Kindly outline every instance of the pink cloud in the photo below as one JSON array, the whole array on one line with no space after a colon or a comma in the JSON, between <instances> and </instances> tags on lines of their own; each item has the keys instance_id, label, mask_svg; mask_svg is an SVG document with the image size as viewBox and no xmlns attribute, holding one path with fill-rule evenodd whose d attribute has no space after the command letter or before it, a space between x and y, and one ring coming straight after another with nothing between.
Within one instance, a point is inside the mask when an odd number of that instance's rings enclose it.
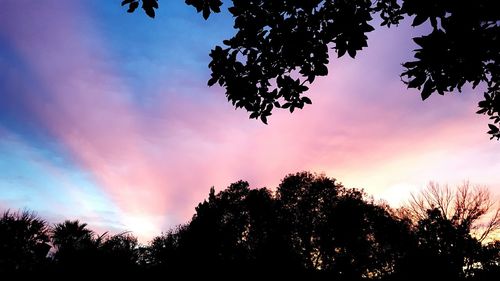
<instances>
[{"instance_id":1,"label":"pink cloud","mask_svg":"<svg viewBox=\"0 0 500 281\"><path fill-rule=\"evenodd\" d=\"M319 80L311 89L313 105L291 115L285 112L275 112L269 127L247 118L246 112L233 110L220 89L206 89L204 77L178 77L200 87L190 86L200 94L182 95L182 89L165 91L167 85L159 85L151 107L146 112L131 100L133 94L119 70L108 63L110 55L104 39L93 29L76 21L73 17L80 8L66 2L57 1L34 9L22 10L10 9L13 15L10 19L0 19L1 25L18 24L16 31L6 34L40 78L43 86L50 95L45 103L36 105L40 119L58 139L70 150L75 161L91 174L123 212L122 224L147 238L177 223L185 222L193 213L195 205L206 197L210 186L215 185L219 190L239 179L249 180L254 187L275 187L285 174L303 170L322 171L352 187L363 187L373 194L384 194L398 186L418 186L432 179L484 181L498 189L500 155L496 146L486 138L484 118L473 115L477 97L467 93L462 98L448 97L432 97L430 101L421 102L417 93L408 91L398 79L399 65L409 54L385 47L408 44L392 31L382 31L375 35L371 46L356 60L345 59L337 60L330 66L331 76ZM96 40L86 41L83 34L97 36ZM30 18L29 22L17 19Z\"/></svg>"}]
</instances>

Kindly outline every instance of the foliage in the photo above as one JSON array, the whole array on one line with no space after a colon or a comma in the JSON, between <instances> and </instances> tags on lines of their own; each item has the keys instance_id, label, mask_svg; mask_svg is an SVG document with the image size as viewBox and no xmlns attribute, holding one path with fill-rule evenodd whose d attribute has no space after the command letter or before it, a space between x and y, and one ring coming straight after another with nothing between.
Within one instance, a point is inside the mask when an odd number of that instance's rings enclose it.
<instances>
[{"instance_id":1,"label":"foliage","mask_svg":"<svg viewBox=\"0 0 500 281\"><path fill-rule=\"evenodd\" d=\"M394 210L387 205L376 203L361 190L347 188L333 178L306 172L286 175L274 192L265 188L251 189L246 181L239 181L218 192L212 187L207 198L196 207L196 212L190 221L154 238L149 245L139 245L136 238L128 232L112 235L107 234L97 235L84 223L68 220L55 225L50 232L45 222L29 212L15 213L6 212L0 220L0 236L1 242L0 273L14 273L32 272L54 276L79 273L79 277L97 273L101 276L153 278L159 275L193 277L202 274L206 277L225 278L229 276L295 278L326 280L483 280L497 280L500 272L500 242L491 238L489 243L474 234L474 226L486 211L488 192L480 189L459 188L457 193L435 185L420 196L413 196L414 209ZM52 258L47 258L47 248L41 253L39 246L46 246L50 239L54 247Z\"/></svg>"},{"instance_id":2,"label":"foliage","mask_svg":"<svg viewBox=\"0 0 500 281\"><path fill-rule=\"evenodd\" d=\"M29 272L38 270L45 265L48 252L50 248L49 243L49 233L47 223L42 219L38 217L35 213L27 211L15 212L5 211L0 218L0 273Z\"/></svg>"},{"instance_id":3,"label":"foliage","mask_svg":"<svg viewBox=\"0 0 500 281\"><path fill-rule=\"evenodd\" d=\"M471 84L474 88L482 83L487 88L484 94L485 99L479 103L478 114L487 114L493 123L489 125L491 138L500 139L500 13L496 12L496 2L491 0L460 1L380 0L375 1L365 0L255 1L233 0L227 9L234 18L235 36L223 42L224 46L217 46L209 53L212 60L209 65L212 72L208 85L218 84L226 89L227 99L237 108L243 108L250 113L250 118L260 118L265 124L275 108L287 109L291 112L313 102L304 94L318 76L328 75L329 48L334 49L339 58L347 54L352 58L368 44L366 34L375 29L370 23L375 15L380 17L382 26L396 26L405 18L413 18L412 27L430 23L430 34L413 38L418 47L415 51L415 60L403 64L405 69L401 75L405 84L410 88L418 88L424 101L434 92L442 95L456 90L460 92L465 84ZM217 13L221 11L222 0L185 0L186 4L191 5L207 19L212 12ZM154 17L154 9L158 7L158 0L141 0L143 8L149 16ZM132 12L139 6L139 0L124 0L121 5L129 4L128 12Z\"/></svg>"},{"instance_id":4,"label":"foliage","mask_svg":"<svg viewBox=\"0 0 500 281\"><path fill-rule=\"evenodd\" d=\"M158 1L159 0L140 0L142 3L142 8L148 16L152 17L153 19L155 16L155 9L159 8ZM138 8L139 4L139 0L123 0L121 4L123 6L128 4L128 8L127 12L131 13L135 11Z\"/></svg>"},{"instance_id":5,"label":"foliage","mask_svg":"<svg viewBox=\"0 0 500 281\"><path fill-rule=\"evenodd\" d=\"M274 194L266 189L249 189L248 183L240 181L217 193L211 189L207 200L199 204L191 222L154 239L151 245L149 261L159 270L165 272L210 272L217 276L236 274L265 274L269 276L305 276L339 280L362 280L367 279L390 280L402 280L431 279L438 276L447 280L464 280L479 276L485 276L498 269L493 261L495 252L472 236L469 227L443 215L439 209L428 209L414 222L405 217L396 216L396 212L387 206L374 203L360 190L345 188L334 179L305 172L285 176ZM487 272L477 265L490 266Z\"/></svg>"},{"instance_id":6,"label":"foliage","mask_svg":"<svg viewBox=\"0 0 500 281\"><path fill-rule=\"evenodd\" d=\"M99 235L87 228L87 224L81 223L77 220L73 221L67 220L62 223L56 224L53 229L51 238L55 249L54 260L56 267L55 271L68 272L75 272L80 271L86 268L93 268L101 273L117 274L132 273L136 271L139 260L139 250L137 238L126 232L111 236L106 233Z\"/></svg>"},{"instance_id":7,"label":"foliage","mask_svg":"<svg viewBox=\"0 0 500 281\"><path fill-rule=\"evenodd\" d=\"M419 245L419 252L424 266L432 270L433 274L437 279L446 278L454 280L462 279L468 275L473 265L476 261L475 253L480 250L480 243L475 239L471 237L466 227L455 224L444 216L438 208L427 211L427 217L418 222L417 234Z\"/></svg>"},{"instance_id":8,"label":"foliage","mask_svg":"<svg viewBox=\"0 0 500 281\"><path fill-rule=\"evenodd\" d=\"M365 278L383 278L392 275L391 269L399 262L403 246L405 223L396 219L385 209L364 198L365 194L361 191L353 189L347 189L333 179L304 172L287 176L282 182L278 188L276 196L280 212L281 227L285 229L287 241L301 257L302 265L305 269L324 272L338 280L357 280Z\"/></svg>"},{"instance_id":9,"label":"foliage","mask_svg":"<svg viewBox=\"0 0 500 281\"><path fill-rule=\"evenodd\" d=\"M100 258L104 264L104 270L111 272L124 272L134 271L134 268L137 267L139 260L139 246L137 238L129 233L122 233L104 237L98 248Z\"/></svg>"},{"instance_id":10,"label":"foliage","mask_svg":"<svg viewBox=\"0 0 500 281\"><path fill-rule=\"evenodd\" d=\"M492 199L490 192L484 188L471 186L469 182L465 182L454 190L447 186L440 186L439 184L431 182L426 189L416 195L412 195L410 201L399 211L403 217L407 217L415 223L429 216L428 210L437 209L443 217L456 227L465 229L466 232L471 232L479 241L490 240L500 229L500 205Z\"/></svg>"},{"instance_id":11,"label":"foliage","mask_svg":"<svg viewBox=\"0 0 500 281\"><path fill-rule=\"evenodd\" d=\"M487 89L484 95L485 99L479 103L479 114L488 114L495 124L489 124L491 137L500 139L500 35L500 15L496 10L495 2L490 0L466 1L446 1L432 2L413 0L404 0L400 12L411 16L415 15L412 26L418 26L429 20L432 27L431 34L414 38L415 43L420 47L415 52L415 61L402 64L406 69L401 76L409 78L405 83L411 88L417 88L422 90L421 95L424 100L436 92L441 95L456 90L460 91L467 82L474 88L483 82Z\"/></svg>"},{"instance_id":12,"label":"foliage","mask_svg":"<svg viewBox=\"0 0 500 281\"><path fill-rule=\"evenodd\" d=\"M96 257L97 253L97 248L100 241L95 239L95 235L94 232L87 228L87 224L81 223L77 220L72 221L68 220L57 224L53 228L51 237L55 250L54 260L61 271L68 272L75 272L82 269L95 266L97 263Z\"/></svg>"},{"instance_id":13,"label":"foliage","mask_svg":"<svg viewBox=\"0 0 500 281\"><path fill-rule=\"evenodd\" d=\"M473 268L473 272L474 280L483 280L490 281L497 280L500 275L500 241L497 240L488 244L482 248L480 254L478 255L480 260L481 268Z\"/></svg>"}]
</instances>

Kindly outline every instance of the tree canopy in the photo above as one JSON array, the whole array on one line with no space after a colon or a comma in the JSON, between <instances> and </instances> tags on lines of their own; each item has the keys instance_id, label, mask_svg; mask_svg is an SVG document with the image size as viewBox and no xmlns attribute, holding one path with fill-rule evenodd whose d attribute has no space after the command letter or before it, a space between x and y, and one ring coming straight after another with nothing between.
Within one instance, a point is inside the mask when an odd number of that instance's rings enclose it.
<instances>
[{"instance_id":1,"label":"tree canopy","mask_svg":"<svg viewBox=\"0 0 500 281\"><path fill-rule=\"evenodd\" d=\"M266 188L251 188L247 182L239 180L218 192L211 188L207 198L197 206L191 220L156 237L147 245L140 245L132 234L128 233L98 235L82 222L69 220L50 226L31 212L16 213L6 212L0 219L0 274L42 274L53 276L90 275L135 277L178 276L189 277L202 274L206 277L223 277L293 278L302 277L308 280L431 280L438 279L458 281L497 280L500 272L500 244L497 238L486 241L475 235L471 226L485 216L484 207L490 205L486 192L459 188L455 198L447 189L436 187L425 192L424 202L408 212L399 212L386 204L373 200L361 190L345 187L335 179L307 172L287 175L273 191ZM50 243L53 247L49 253Z\"/></svg>"},{"instance_id":2,"label":"tree canopy","mask_svg":"<svg viewBox=\"0 0 500 281\"><path fill-rule=\"evenodd\" d=\"M403 63L402 81L410 88L419 89L423 101L434 93L442 95L456 91L461 92L464 85L469 84L474 88L480 85L485 88L484 99L478 103L478 114L486 114L491 120L488 133L493 138L500 139L500 19L495 0L444 1L398 0L320 0L298 1L232 0L228 6L228 10L234 18L235 35L214 48L209 55L212 59L209 66L212 72L208 86L218 84L225 88L228 100L237 108L243 108L249 112L251 118L259 119L266 124L268 118L276 108L293 111L313 102L305 94L317 77L328 75L329 48L334 49L339 58L347 54L353 58L368 45L366 34L374 30L372 23L373 17L380 17L381 26L394 27L406 18L412 18L412 27L430 23L429 34L413 38L417 46L413 61ZM212 13L221 13L222 0L185 0L186 4L193 6L207 20ZM128 12L132 12L141 6L148 16L153 17L158 6L158 0L124 0L121 5L128 5Z\"/></svg>"},{"instance_id":3,"label":"tree canopy","mask_svg":"<svg viewBox=\"0 0 500 281\"><path fill-rule=\"evenodd\" d=\"M428 210L436 209L440 211L440 215L451 222L456 228L463 228L466 232L471 233L481 242L490 239L495 236L500 229L500 204L494 200L492 194L485 187L472 186L469 182L465 182L453 190L447 185L441 187L438 183L430 182L426 189L417 194L413 194L409 202L398 211L403 215L415 223L428 216Z\"/></svg>"},{"instance_id":4,"label":"tree canopy","mask_svg":"<svg viewBox=\"0 0 500 281\"><path fill-rule=\"evenodd\" d=\"M49 240L49 229L46 222L34 213L29 211L15 212L6 211L0 218L0 273L17 271L17 272L38 270L44 266L46 261L46 257L50 249Z\"/></svg>"}]
</instances>

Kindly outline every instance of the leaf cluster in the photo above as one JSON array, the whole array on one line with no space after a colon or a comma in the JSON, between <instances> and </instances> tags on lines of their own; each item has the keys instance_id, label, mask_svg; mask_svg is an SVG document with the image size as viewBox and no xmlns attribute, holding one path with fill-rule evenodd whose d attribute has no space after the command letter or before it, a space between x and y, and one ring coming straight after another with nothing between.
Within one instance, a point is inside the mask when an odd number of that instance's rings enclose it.
<instances>
[{"instance_id":1,"label":"leaf cluster","mask_svg":"<svg viewBox=\"0 0 500 281\"><path fill-rule=\"evenodd\" d=\"M486 114L492 122L489 126L491 138L500 139L500 96L499 92L500 68L500 17L495 0L443 0L439 1L427 0L328 0L290 0L284 1L250 0L231 0L227 9L234 19L235 34L211 51L209 67L212 71L208 86L217 84L225 88L225 95L235 108L243 108L250 113L248 117L258 119L267 124L269 117L276 108L293 111L313 102L305 95L315 78L328 75L329 49L334 49L338 57L348 55L354 59L358 52L367 46L367 33L375 29L370 23L374 16L380 16L382 26L392 27L397 25L405 18L412 18L412 27L430 23L430 33L413 39L418 46L414 53L415 60L403 63L404 70L401 75L403 82L410 88L418 89L424 101L434 93L441 95L456 91L461 92L464 85L469 84L474 88L481 84L486 86L485 99L479 103L479 114ZM211 13L220 13L222 0L185 0L186 4L193 6L207 20ZM122 5L129 5L128 12L133 12L142 1L142 7L149 16L154 17L154 9L158 8L158 0L123 0Z\"/></svg>"}]
</instances>

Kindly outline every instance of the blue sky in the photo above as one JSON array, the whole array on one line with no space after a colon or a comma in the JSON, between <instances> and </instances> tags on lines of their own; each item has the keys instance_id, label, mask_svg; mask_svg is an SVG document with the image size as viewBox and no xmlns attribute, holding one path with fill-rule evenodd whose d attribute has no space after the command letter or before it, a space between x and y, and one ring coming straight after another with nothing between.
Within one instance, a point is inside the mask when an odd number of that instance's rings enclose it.
<instances>
[{"instance_id":1,"label":"blue sky","mask_svg":"<svg viewBox=\"0 0 500 281\"><path fill-rule=\"evenodd\" d=\"M456 185L467 179L473 184L487 186L496 194L500 193L500 145L487 137L486 117L474 114L482 92L465 89L464 93L432 97L423 103L417 92L408 90L400 80L401 63L411 58L414 45L410 37L419 32L404 24L398 29L379 29L369 35L369 48L359 53L357 58L331 59L329 76L318 80L308 93L314 104L294 114L275 112L267 126L249 118L246 112L233 109L224 96L224 90L217 87L207 88L209 50L233 34L231 17L227 13L211 16L208 22L181 1L161 1L156 19L152 20L139 10L133 14L127 14L118 1L84 0L58 1L4 0L0 12L0 209L33 209L54 223L69 218L80 218L99 232L131 230L144 241L175 225L189 220L197 203L206 197L211 186L219 190L239 179L248 180L253 187L275 187L286 174L306 170L328 174L350 187L364 188L368 193L397 205L431 181Z\"/></svg>"}]
</instances>

